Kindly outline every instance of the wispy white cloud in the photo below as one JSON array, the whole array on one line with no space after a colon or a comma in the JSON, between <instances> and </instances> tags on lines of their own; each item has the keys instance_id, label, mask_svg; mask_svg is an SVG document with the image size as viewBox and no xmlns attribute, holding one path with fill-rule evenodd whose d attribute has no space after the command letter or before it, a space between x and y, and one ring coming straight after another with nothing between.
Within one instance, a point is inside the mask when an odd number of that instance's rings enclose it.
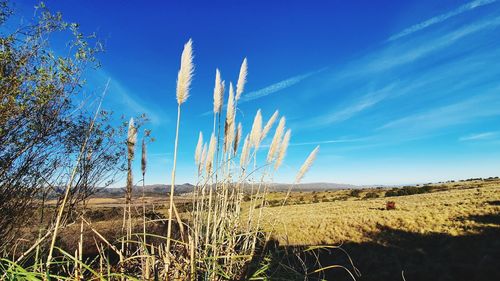
<instances>
[{"instance_id":1,"label":"wispy white cloud","mask_svg":"<svg viewBox=\"0 0 500 281\"><path fill-rule=\"evenodd\" d=\"M298 127L320 127L329 125L340 122L345 121L366 110L376 105L392 95L391 94L394 89L396 84L391 84L381 89L374 91L370 92L362 97L341 109L336 109L326 113L305 121L298 124L297 123Z\"/></svg>"},{"instance_id":2,"label":"wispy white cloud","mask_svg":"<svg viewBox=\"0 0 500 281\"><path fill-rule=\"evenodd\" d=\"M499 88L498 87L489 94L478 96L452 104L432 109L425 112L404 117L387 123L379 127L377 130L397 129L414 130L428 130L437 129L469 122L482 118L493 116L500 116L500 98L498 95Z\"/></svg>"},{"instance_id":3,"label":"wispy white cloud","mask_svg":"<svg viewBox=\"0 0 500 281\"><path fill-rule=\"evenodd\" d=\"M323 68L318 70L295 76L278 82L261 89L254 91L250 92L247 94L243 94L238 104L240 104L257 99L270 95L285 89L291 87L308 78L314 75L322 72L328 68ZM203 113L202 112L201 116L209 116L214 113L211 111L207 111ZM225 108L222 109L225 110Z\"/></svg>"},{"instance_id":4,"label":"wispy white cloud","mask_svg":"<svg viewBox=\"0 0 500 281\"><path fill-rule=\"evenodd\" d=\"M362 138L340 138L325 140L312 141L304 142L293 142L288 145L291 146L304 146L315 145L336 144L344 144L355 143L359 143L370 140L372 138L370 137L364 137ZM269 142L261 145L260 146L260 147L265 148L269 148L270 144ZM292 133L293 135L293 131L292 129Z\"/></svg>"},{"instance_id":5,"label":"wispy white cloud","mask_svg":"<svg viewBox=\"0 0 500 281\"><path fill-rule=\"evenodd\" d=\"M483 133L472 134L470 135L464 136L460 138L459 137L459 141L471 141L488 140L493 138L497 136L498 134L498 132L485 132Z\"/></svg>"},{"instance_id":6,"label":"wispy white cloud","mask_svg":"<svg viewBox=\"0 0 500 281\"><path fill-rule=\"evenodd\" d=\"M448 51L453 43L464 37L491 27L500 25L500 16L492 19L487 19L457 28L438 36L419 36L413 44L400 44L382 49L358 60L344 70L336 74L335 83L332 83L333 91L344 91L341 77L345 78L347 73L350 79L346 79L359 89L374 82L380 85L378 89L357 97L350 94L347 101L323 114L317 114L313 117L297 123L298 127L323 127L348 120L388 100L408 95L421 100L432 99L461 91L480 81L487 81L494 78L497 72L493 71L478 73L478 70L484 70L485 63L497 60L499 52L481 53L455 57L449 62L437 64L426 62L427 56L434 51ZM425 72L416 72L411 69L411 62L427 63L428 67ZM402 71L393 68L407 64L410 68ZM362 94L362 90L356 90ZM432 93L432 97L428 93Z\"/></svg>"},{"instance_id":7,"label":"wispy white cloud","mask_svg":"<svg viewBox=\"0 0 500 281\"><path fill-rule=\"evenodd\" d=\"M376 72L387 70L406 64L410 63L450 46L467 36L471 35L484 30L488 28L492 28L500 25L500 17L496 17L496 18L485 20L461 27L445 34L441 34L433 38L421 38L416 42L411 42L407 44L403 44L403 49L399 49L399 45L396 51L388 48L389 55L377 57L363 68L363 71Z\"/></svg>"},{"instance_id":8,"label":"wispy white cloud","mask_svg":"<svg viewBox=\"0 0 500 281\"><path fill-rule=\"evenodd\" d=\"M169 157L173 155L170 153L151 153L147 155L150 157Z\"/></svg>"},{"instance_id":9,"label":"wispy white cloud","mask_svg":"<svg viewBox=\"0 0 500 281\"><path fill-rule=\"evenodd\" d=\"M351 143L365 141L369 139L370 138L361 138L347 139L349 138L341 139L343 138L339 139L324 140L307 142L290 143L290 146L295 146L314 145L328 144L345 143Z\"/></svg>"},{"instance_id":10,"label":"wispy white cloud","mask_svg":"<svg viewBox=\"0 0 500 281\"><path fill-rule=\"evenodd\" d=\"M354 75L356 76L370 74L374 72L385 71L413 62L426 56L434 52L452 45L457 41L465 37L486 29L500 25L500 17L499 17L460 27L450 32L433 38L424 38L416 43L393 46L385 48L378 52L372 53L374 55L359 59L354 65L354 69L347 69L334 75L339 79ZM442 22L452 17L470 10L496 2L498 0L476 0L463 5L452 11L435 17L413 26L391 37L389 41L406 36L435 24ZM242 97L240 103L242 103L264 97L278 92L293 86L314 75L324 72L327 68L323 68L318 70L295 76L289 78L275 83L258 90L250 92ZM357 105L338 113L331 118L337 118L341 121L350 118L351 114L361 111L366 107L372 106L369 100L364 101L360 101Z\"/></svg>"},{"instance_id":11,"label":"wispy white cloud","mask_svg":"<svg viewBox=\"0 0 500 281\"><path fill-rule=\"evenodd\" d=\"M122 107L121 109L123 114L145 114L149 118L152 123L157 125L166 120L166 118L156 111L152 105L148 105L142 101L140 101L138 97L130 92L121 82L110 75L110 74L103 70L97 71L94 83L101 83L98 81L105 79L110 79L109 87L108 92L108 96L112 101L114 103Z\"/></svg>"},{"instance_id":12,"label":"wispy white cloud","mask_svg":"<svg viewBox=\"0 0 500 281\"><path fill-rule=\"evenodd\" d=\"M258 90L250 92L241 97L241 102L245 102L261 98L288 88L306 79L313 75L324 71L327 68L323 68L318 70L299 75L283 80Z\"/></svg>"},{"instance_id":13,"label":"wispy white cloud","mask_svg":"<svg viewBox=\"0 0 500 281\"><path fill-rule=\"evenodd\" d=\"M490 4L496 2L496 0L477 0L465 4L453 10L443 14L436 16L407 28L400 32L390 37L387 41L392 41L411 34L419 31L428 27L442 22L448 19L461 14L472 10L476 8Z\"/></svg>"},{"instance_id":14,"label":"wispy white cloud","mask_svg":"<svg viewBox=\"0 0 500 281\"><path fill-rule=\"evenodd\" d=\"M325 124L329 124L337 122L344 121L351 118L357 114L374 106L381 102L390 96L395 87L395 84L391 84L377 91L368 94L364 96L359 100L353 104L339 111L333 112L333 114L325 116L321 123Z\"/></svg>"}]
</instances>

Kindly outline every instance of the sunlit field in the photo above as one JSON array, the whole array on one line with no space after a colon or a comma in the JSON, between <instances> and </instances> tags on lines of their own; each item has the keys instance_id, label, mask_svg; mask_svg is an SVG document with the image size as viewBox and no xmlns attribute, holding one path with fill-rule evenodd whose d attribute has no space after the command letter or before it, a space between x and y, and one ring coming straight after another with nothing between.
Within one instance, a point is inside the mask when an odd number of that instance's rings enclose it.
<instances>
[{"instance_id":1,"label":"sunlit field","mask_svg":"<svg viewBox=\"0 0 500 281\"><path fill-rule=\"evenodd\" d=\"M480 233L484 227L499 228L494 219L488 224L477 218L498 216L500 209L500 181L473 181L435 185L444 187L442 191L407 196L385 197L385 189L364 190L354 197L349 190L341 191L305 192L292 193L285 206L265 208L265 216L273 219L278 217L274 232L278 240L282 243L286 242L293 245L310 244L337 244L348 241L357 242L365 242L376 241L378 236L387 228L424 235L437 234L443 234L453 236L460 236ZM395 201L396 210L386 210L386 201ZM270 197L277 200L282 199L283 194L271 194ZM381 198L365 198L367 193L376 194ZM273 229L268 225L268 229Z\"/></svg>"},{"instance_id":2,"label":"sunlit field","mask_svg":"<svg viewBox=\"0 0 500 281\"><path fill-rule=\"evenodd\" d=\"M271 251L281 260L280 252L286 249L292 253L291 258L303 255L309 247L316 247L308 261L319 261L322 267L342 264L356 276L354 266L359 272L358 280L381 280L405 272L407 278L431 278L437 274L437 268L451 269L457 260L466 268L459 273L472 278L495 275L495 264L500 260L496 251L499 242L494 239L500 232L500 179L493 178L485 180L473 180L428 184L427 193L395 196L386 196L393 188L387 187L333 190L293 190L288 194L284 191L269 192L263 211L263 230L270 234L278 247ZM94 229L110 238L119 239L122 221L121 211L125 204L123 197L105 198L95 196L88 200L86 214ZM150 219L162 218L168 208L162 195L144 197ZM63 230L61 242L69 248L78 241L79 226L75 225ZM175 198L177 205L187 208L180 213L183 218L189 219L191 215L189 210L192 194L186 193ZM322 272L324 278L350 278L343 270L333 267ZM134 221L137 232L142 228L142 210L140 204L135 204ZM244 204L243 218L247 216L252 196L247 192L247 200ZM290 277L290 273L280 268L274 278ZM459 250L463 252L452 259L448 259L446 255ZM395 202L395 209L387 210L386 206L389 201ZM154 223L159 234L164 228L160 223ZM87 254L97 253L95 247L89 247ZM331 247L341 246L345 253ZM93 231L86 229L86 233L89 238Z\"/></svg>"},{"instance_id":3,"label":"sunlit field","mask_svg":"<svg viewBox=\"0 0 500 281\"><path fill-rule=\"evenodd\" d=\"M500 280L500 66L500 0L439 1L284 1L153 1L72 1L0 0L0 281L181 281L308 280L413 281Z\"/></svg>"}]
</instances>

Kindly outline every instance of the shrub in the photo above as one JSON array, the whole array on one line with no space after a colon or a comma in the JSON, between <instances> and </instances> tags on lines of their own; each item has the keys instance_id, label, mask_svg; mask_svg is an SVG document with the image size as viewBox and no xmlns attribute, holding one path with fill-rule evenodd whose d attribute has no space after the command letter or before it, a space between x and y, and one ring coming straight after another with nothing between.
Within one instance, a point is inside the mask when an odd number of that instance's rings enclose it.
<instances>
[{"instance_id":1,"label":"shrub","mask_svg":"<svg viewBox=\"0 0 500 281\"><path fill-rule=\"evenodd\" d=\"M352 191L351 189L350 196L355 197L360 197L361 191L360 189L353 189Z\"/></svg>"},{"instance_id":2,"label":"shrub","mask_svg":"<svg viewBox=\"0 0 500 281\"><path fill-rule=\"evenodd\" d=\"M386 203L386 210L395 210L396 208L396 203L393 201L389 201L387 202Z\"/></svg>"},{"instance_id":3,"label":"shrub","mask_svg":"<svg viewBox=\"0 0 500 281\"><path fill-rule=\"evenodd\" d=\"M380 195L376 192L369 192L365 194L364 198L367 199L374 198L378 198L379 196Z\"/></svg>"},{"instance_id":4,"label":"shrub","mask_svg":"<svg viewBox=\"0 0 500 281\"><path fill-rule=\"evenodd\" d=\"M82 88L85 82L81 75L98 65L94 55L101 51L100 44L91 37L81 33L76 24L64 22L58 14L52 14L41 5L32 22L19 27L8 27L6 21L12 13L6 1L0 1L0 25L2 29L0 36L0 212L0 253L17 235L16 230L33 222L31 218L35 210L40 209L44 217L52 217L51 212L56 208L46 208L43 203L48 199L56 199L59 205L66 194L67 178L73 169L76 157L81 154L83 161L76 165L71 187L71 192L67 192L67 205L65 216L72 216L78 204L96 192L96 186L105 187L114 181L117 172L122 171L124 162L123 133L124 126L113 127L109 125L110 112L91 107L83 102L92 96L84 96ZM67 50L63 47L57 52L50 50L49 38L57 37L67 41Z\"/></svg>"},{"instance_id":5,"label":"shrub","mask_svg":"<svg viewBox=\"0 0 500 281\"><path fill-rule=\"evenodd\" d=\"M448 188L445 186L437 186L425 185L420 187L418 186L405 186L401 188L394 188L388 191L386 191L385 195L386 197L401 196L411 195L416 194L420 194L432 192L438 190L444 190Z\"/></svg>"}]
</instances>

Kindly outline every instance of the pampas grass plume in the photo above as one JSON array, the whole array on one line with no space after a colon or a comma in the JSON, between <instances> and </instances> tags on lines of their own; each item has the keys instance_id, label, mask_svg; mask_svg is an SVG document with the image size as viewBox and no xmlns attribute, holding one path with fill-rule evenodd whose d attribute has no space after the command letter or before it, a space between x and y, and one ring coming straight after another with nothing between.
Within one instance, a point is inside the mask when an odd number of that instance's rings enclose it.
<instances>
[{"instance_id":1,"label":"pampas grass plume","mask_svg":"<svg viewBox=\"0 0 500 281\"><path fill-rule=\"evenodd\" d=\"M242 150L240 158L240 167L243 168L246 166L248 160L250 147L250 138L248 134L247 135L244 141Z\"/></svg>"},{"instance_id":2,"label":"pampas grass plume","mask_svg":"<svg viewBox=\"0 0 500 281\"><path fill-rule=\"evenodd\" d=\"M251 145L257 149L259 147L261 139L262 131L262 119L261 110L259 109L256 114L254 120L251 131L250 135L250 139Z\"/></svg>"},{"instance_id":3,"label":"pampas grass plume","mask_svg":"<svg viewBox=\"0 0 500 281\"><path fill-rule=\"evenodd\" d=\"M206 161L207 155L207 143L204 143L201 155L200 161L198 165L198 174L201 175L202 169L203 166Z\"/></svg>"},{"instance_id":4,"label":"pampas grass plume","mask_svg":"<svg viewBox=\"0 0 500 281\"><path fill-rule=\"evenodd\" d=\"M235 107L234 100L234 91L232 82L230 82L229 90L229 94L227 108L227 113L226 120L230 122L233 122L234 120Z\"/></svg>"},{"instance_id":5,"label":"pampas grass plume","mask_svg":"<svg viewBox=\"0 0 500 281\"><path fill-rule=\"evenodd\" d=\"M241 121L238 125L236 134L233 147L233 153L236 155L238 148L242 133L242 126Z\"/></svg>"},{"instance_id":6,"label":"pampas grass plume","mask_svg":"<svg viewBox=\"0 0 500 281\"><path fill-rule=\"evenodd\" d=\"M279 167L280 167L285 157L288 146L290 140L291 134L291 129L288 129L284 136L281 144L279 150L275 165L274 167L276 171Z\"/></svg>"},{"instance_id":7,"label":"pampas grass plume","mask_svg":"<svg viewBox=\"0 0 500 281\"><path fill-rule=\"evenodd\" d=\"M230 83L229 92L229 96L227 106L226 118L225 125L224 152L228 151L234 139L234 128L235 108L234 91L232 83Z\"/></svg>"},{"instance_id":8,"label":"pampas grass plume","mask_svg":"<svg viewBox=\"0 0 500 281\"><path fill-rule=\"evenodd\" d=\"M181 57L181 65L178 73L176 93L177 102L180 105L186 101L189 96L189 91L192 80L193 72L194 70L193 59L192 40L190 39L185 45Z\"/></svg>"},{"instance_id":9,"label":"pampas grass plume","mask_svg":"<svg viewBox=\"0 0 500 281\"><path fill-rule=\"evenodd\" d=\"M144 176L146 172L147 162L147 152L145 139L143 137L142 142L142 152L141 163L141 167L142 175Z\"/></svg>"},{"instance_id":10,"label":"pampas grass plume","mask_svg":"<svg viewBox=\"0 0 500 281\"><path fill-rule=\"evenodd\" d=\"M129 122L127 136L127 137L128 159L131 160L134 158L135 150L135 146L137 139L137 130L135 126L134 120L132 117Z\"/></svg>"},{"instance_id":11,"label":"pampas grass plume","mask_svg":"<svg viewBox=\"0 0 500 281\"><path fill-rule=\"evenodd\" d=\"M214 133L212 133L209 144L206 161L205 166L206 164L206 169L207 175L210 175L212 171L213 168L214 156L216 148L216 139Z\"/></svg>"},{"instance_id":12,"label":"pampas grass plume","mask_svg":"<svg viewBox=\"0 0 500 281\"><path fill-rule=\"evenodd\" d=\"M310 154L305 161L298 172L296 176L295 182L296 184L300 183L301 180L305 174L309 169L312 165L314 161L319 150L319 146L317 146Z\"/></svg>"},{"instance_id":13,"label":"pampas grass plume","mask_svg":"<svg viewBox=\"0 0 500 281\"><path fill-rule=\"evenodd\" d=\"M246 82L247 74L247 60L245 57L240 68L239 78L238 79L236 89L236 100L240 100L238 99L240 98L242 93L243 93Z\"/></svg>"},{"instance_id":14,"label":"pampas grass plume","mask_svg":"<svg viewBox=\"0 0 500 281\"><path fill-rule=\"evenodd\" d=\"M277 109L272 116L270 118L266 124L262 132L262 134L261 138L264 139L267 135L272 127L277 118L279 114L279 112Z\"/></svg>"},{"instance_id":15,"label":"pampas grass plume","mask_svg":"<svg viewBox=\"0 0 500 281\"><path fill-rule=\"evenodd\" d=\"M199 136L197 144L195 151L195 164L198 166L200 164L201 158L202 149L203 141L203 135L201 131L199 132Z\"/></svg>"},{"instance_id":16,"label":"pampas grass plume","mask_svg":"<svg viewBox=\"0 0 500 281\"><path fill-rule=\"evenodd\" d=\"M216 76L215 80L214 93L213 92L214 98L214 113L218 113L221 111L223 102L223 94L224 90L223 81L221 81L221 77L219 69L216 69Z\"/></svg>"},{"instance_id":17,"label":"pampas grass plume","mask_svg":"<svg viewBox=\"0 0 500 281\"><path fill-rule=\"evenodd\" d=\"M285 117L282 117L277 127L269 149L267 157L267 161L270 162L274 159L275 155L278 150L284 131L285 127L286 119Z\"/></svg>"}]
</instances>

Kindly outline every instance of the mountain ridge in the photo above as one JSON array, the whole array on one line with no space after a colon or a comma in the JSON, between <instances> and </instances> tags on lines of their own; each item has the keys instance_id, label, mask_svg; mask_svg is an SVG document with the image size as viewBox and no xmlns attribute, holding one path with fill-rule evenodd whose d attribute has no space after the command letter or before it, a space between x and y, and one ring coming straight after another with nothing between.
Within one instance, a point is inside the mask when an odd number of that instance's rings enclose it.
<instances>
[{"instance_id":1,"label":"mountain ridge","mask_svg":"<svg viewBox=\"0 0 500 281\"><path fill-rule=\"evenodd\" d=\"M270 183L269 186L270 191L284 191L290 188L295 191L312 191L333 190L344 189L361 188L362 186L347 184L335 183L320 182L316 183L289 184L283 183ZM170 189L170 185L164 184L153 184L149 185L145 185L145 194L149 196L168 193ZM94 196L99 197L111 197L124 195L125 187L107 187L99 190ZM192 192L195 186L189 183L183 183L185 184L175 185L175 192L178 194L183 194ZM133 186L133 194L142 194L142 186ZM244 189L251 189L252 185L256 186L259 184L245 184Z\"/></svg>"}]
</instances>

